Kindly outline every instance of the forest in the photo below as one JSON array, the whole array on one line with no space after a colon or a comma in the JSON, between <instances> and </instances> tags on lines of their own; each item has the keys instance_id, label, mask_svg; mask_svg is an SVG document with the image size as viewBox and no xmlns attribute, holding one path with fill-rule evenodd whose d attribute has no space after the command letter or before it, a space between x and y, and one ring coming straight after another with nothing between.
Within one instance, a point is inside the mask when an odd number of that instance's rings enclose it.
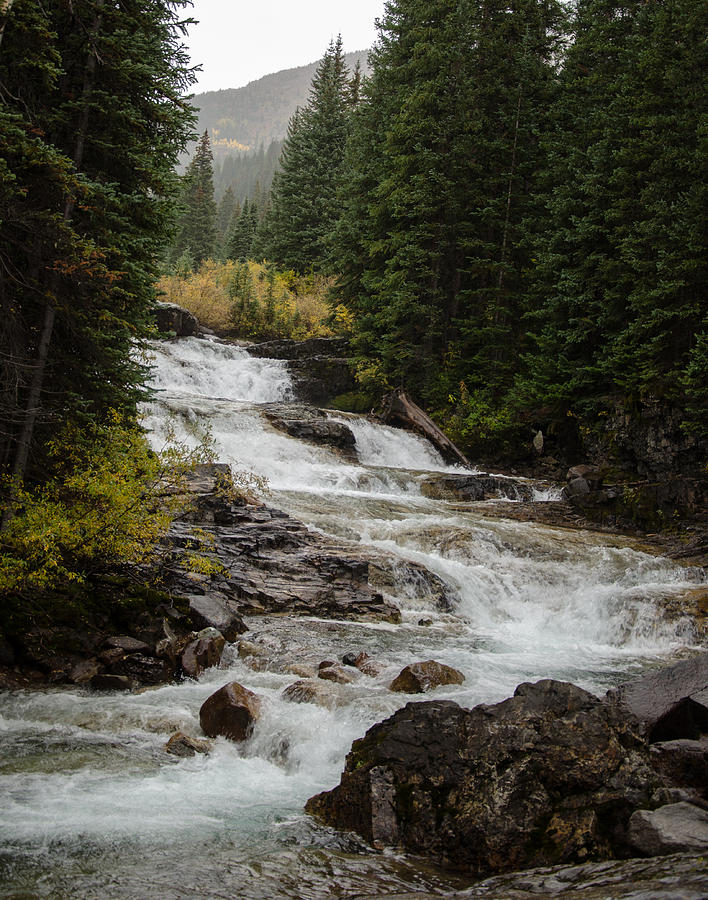
<instances>
[{"instance_id":1,"label":"forest","mask_svg":"<svg viewBox=\"0 0 708 900\"><path fill-rule=\"evenodd\" d=\"M189 5L181 0L64 0L51 4L5 0L0 21L0 302L2 310L0 429L3 589L78 578L111 557L140 560L157 513L142 497L161 469L140 433L138 403L147 396L140 342L155 332L150 315L158 292L189 307L201 296L223 334L257 339L342 333L350 338L359 392L341 401L342 408L367 409L394 387L403 386L470 456L508 461L530 454L532 436L542 430L560 456L578 451L618 408L633 416L649 405L680 418L681 433L699 455L708 433L708 309L705 298L706 6L684 0L656 2L501 0L391 0L386 6L366 77L348 68L341 39L334 40L315 69L308 100L291 118L284 143L258 152L263 174L279 167L270 190L256 178L239 196L237 171L216 201L214 164L208 131L202 135L183 176L176 163L194 138L195 113L187 98L194 76L182 42ZM118 510L116 528L104 526L107 510Z\"/></svg>"},{"instance_id":2,"label":"forest","mask_svg":"<svg viewBox=\"0 0 708 900\"><path fill-rule=\"evenodd\" d=\"M512 3L388 3L366 78L347 70L340 41L332 43L315 74L308 103L291 119L273 189L240 206L226 190L216 214L188 204L211 202L209 135L205 133L186 177L201 185L185 208L186 223L205 215L217 228L197 229L210 243L191 247L197 269L204 258L251 260L285 271L329 278L328 303L351 333L365 406L393 387L404 385L471 454L510 456L539 428L580 449L583 433L601 430L610 411L658 404L667 416L680 409L682 434L697 442L707 437L705 197L705 8L680 0L643 4L582 0L573 5L530 0ZM187 245L184 234L175 247L181 255Z\"/></svg>"}]
</instances>

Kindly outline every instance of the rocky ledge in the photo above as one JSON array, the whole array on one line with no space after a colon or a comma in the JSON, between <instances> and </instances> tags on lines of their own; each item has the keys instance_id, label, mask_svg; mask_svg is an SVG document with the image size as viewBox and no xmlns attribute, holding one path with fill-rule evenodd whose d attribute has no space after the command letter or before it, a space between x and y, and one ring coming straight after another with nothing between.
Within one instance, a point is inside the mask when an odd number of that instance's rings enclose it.
<instances>
[{"instance_id":1,"label":"rocky ledge","mask_svg":"<svg viewBox=\"0 0 708 900\"><path fill-rule=\"evenodd\" d=\"M708 816L705 791L708 784L708 749L695 734L707 724L708 652L687 665L665 670L642 690L634 686L601 699L571 684L550 680L519 685L513 697L500 703L465 709L450 701L410 703L353 743L339 787L311 798L305 808L332 826L357 832L375 846L399 846L479 876L533 867L708 849ZM653 725L636 717L650 691L661 697ZM692 745L675 754L656 752L668 737ZM645 735L660 721L662 742L650 748Z\"/></svg>"},{"instance_id":2,"label":"rocky ledge","mask_svg":"<svg viewBox=\"0 0 708 900\"><path fill-rule=\"evenodd\" d=\"M450 609L451 601L447 587L441 579L417 563L405 562L320 535L278 509L229 498L218 490L219 478L228 473L228 466L214 464L200 467L192 480L193 501L182 517L174 522L166 541L174 558L165 571L171 595L189 600L191 607L207 598L225 605L240 615L267 614L307 615L327 618L400 622L400 610L384 595L391 584L394 567L399 578L403 567L418 591L442 609ZM215 566L212 574L186 573L181 557L206 537L207 552Z\"/></svg>"}]
</instances>

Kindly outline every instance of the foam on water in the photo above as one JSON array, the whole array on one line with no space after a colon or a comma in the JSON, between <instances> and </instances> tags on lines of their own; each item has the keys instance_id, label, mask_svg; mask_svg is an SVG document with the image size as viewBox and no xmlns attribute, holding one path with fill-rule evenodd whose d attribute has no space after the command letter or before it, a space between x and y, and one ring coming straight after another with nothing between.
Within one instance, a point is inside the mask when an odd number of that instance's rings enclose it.
<instances>
[{"instance_id":1,"label":"foam on water","mask_svg":"<svg viewBox=\"0 0 708 900\"><path fill-rule=\"evenodd\" d=\"M393 574L381 588L402 610L402 624L254 618L248 638L262 647L255 666L228 649L222 668L209 670L198 679L137 694L92 693L82 689L0 693L0 798L0 885L0 896L95 897L313 897L451 890L455 878L388 856L368 857L355 840L320 827L301 812L307 797L336 783L351 742L410 698L388 691L390 680L410 661L433 658L462 670L465 684L437 689L431 696L452 698L465 705L502 700L520 681L562 677L598 693L630 674L669 658L694 640L688 623L663 617L661 604L700 583L700 573L633 550L623 540L483 517L472 504L446 504L420 496L419 480L423 471L451 471L424 439L353 416L339 417L355 432L358 463L279 433L261 415L259 404L292 399L292 385L285 363L251 358L241 348L192 338L153 346L158 397L144 411L156 447L170 434L195 444L208 425L219 459L267 478L274 494L269 501L317 528L392 559ZM165 754L164 743L177 729L199 737L198 708L215 689L234 679L261 696L264 711L250 739L240 746L218 739L210 756L179 760ZM281 692L298 677L288 670L294 665L310 665L364 649L384 666L375 679L360 675L352 685L329 685L330 705L287 702ZM404 561L419 563L443 580L453 608L439 609L434 595ZM334 872L339 893L331 893Z\"/></svg>"}]
</instances>

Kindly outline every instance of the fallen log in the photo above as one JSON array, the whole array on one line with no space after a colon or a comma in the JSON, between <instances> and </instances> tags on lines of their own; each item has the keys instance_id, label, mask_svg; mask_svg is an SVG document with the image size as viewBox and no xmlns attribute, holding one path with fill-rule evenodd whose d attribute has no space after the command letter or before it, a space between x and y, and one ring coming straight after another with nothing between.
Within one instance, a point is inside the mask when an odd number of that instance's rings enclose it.
<instances>
[{"instance_id":1,"label":"fallen log","mask_svg":"<svg viewBox=\"0 0 708 900\"><path fill-rule=\"evenodd\" d=\"M385 424L393 425L414 431L426 437L438 450L447 463L459 463L466 467L471 468L470 464L466 457L430 418L426 413L411 400L402 388L397 388L383 398L380 411L377 418Z\"/></svg>"}]
</instances>

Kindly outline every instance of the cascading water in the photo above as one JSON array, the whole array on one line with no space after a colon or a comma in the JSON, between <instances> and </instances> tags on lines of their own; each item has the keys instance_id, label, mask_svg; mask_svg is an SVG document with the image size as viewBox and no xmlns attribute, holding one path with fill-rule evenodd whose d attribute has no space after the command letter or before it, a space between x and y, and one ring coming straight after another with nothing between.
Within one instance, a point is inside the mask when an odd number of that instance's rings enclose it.
<instances>
[{"instance_id":1,"label":"cascading water","mask_svg":"<svg viewBox=\"0 0 708 900\"><path fill-rule=\"evenodd\" d=\"M455 604L441 613L408 572L386 587L402 611L401 625L276 618L253 619L248 638L261 647L260 665L254 668L229 648L221 668L209 670L197 680L135 694L95 694L83 689L18 692L0 695L0 897L103 898L289 898L368 897L424 890L444 893L462 884L455 877L394 854L374 855L356 839L321 827L301 813L307 797L336 783L351 741L410 698L387 691L388 682L410 661L433 658L462 670L466 683L436 691L465 705L502 700L521 681L549 677L568 679L598 693L647 666L669 659L692 639L688 623L663 621L661 602L696 585L698 573L630 549L626 541L481 516L477 506L426 499L419 489L424 472L452 471L423 439L354 417L344 417L357 439L358 464L276 432L261 414L259 404L293 399L286 363L252 358L242 349L193 338L154 347L157 399L144 411L156 446L171 433L188 443L198 441L208 426L219 459L268 479L272 506L279 506L316 529L425 566L443 579ZM177 729L199 736L198 709L208 695L232 679L261 695L264 711L250 740L239 747L219 738L210 756L177 761L164 753L164 742ZM387 666L378 677L332 687L328 706L284 702L281 691L296 679L286 668L363 649Z\"/></svg>"}]
</instances>

